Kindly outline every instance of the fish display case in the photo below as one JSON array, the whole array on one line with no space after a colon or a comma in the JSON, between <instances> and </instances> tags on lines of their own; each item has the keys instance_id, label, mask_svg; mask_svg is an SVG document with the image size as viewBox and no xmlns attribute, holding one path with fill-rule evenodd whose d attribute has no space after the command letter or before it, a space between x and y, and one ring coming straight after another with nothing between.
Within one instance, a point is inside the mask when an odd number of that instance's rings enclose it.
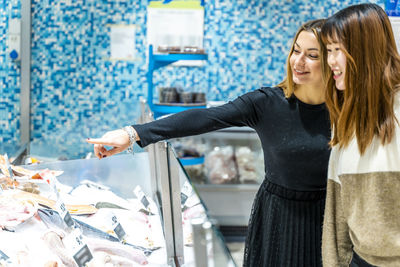
<instances>
[{"instance_id":1,"label":"fish display case","mask_svg":"<svg viewBox=\"0 0 400 267\"><path fill-rule=\"evenodd\" d=\"M3 177L12 181L0 189L0 266L186 266L235 266L228 250L219 231L210 221L207 210L190 181L170 144L164 141L148 147L147 151L139 153L117 155L99 160L94 158L49 162L35 165L17 166L0 160Z\"/></svg>"},{"instance_id":2,"label":"fish display case","mask_svg":"<svg viewBox=\"0 0 400 267\"><path fill-rule=\"evenodd\" d=\"M1 155L8 154L11 163L18 165L22 163L23 158L27 155L28 151L28 144L20 142L21 143L16 144L6 143L0 143L0 153Z\"/></svg>"}]
</instances>

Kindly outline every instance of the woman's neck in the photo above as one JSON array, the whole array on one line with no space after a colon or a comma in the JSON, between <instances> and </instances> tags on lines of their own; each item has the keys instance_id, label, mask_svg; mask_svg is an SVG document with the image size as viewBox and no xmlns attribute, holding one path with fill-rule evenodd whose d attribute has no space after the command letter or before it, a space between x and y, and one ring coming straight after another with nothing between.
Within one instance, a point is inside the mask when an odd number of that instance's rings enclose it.
<instances>
[{"instance_id":1,"label":"woman's neck","mask_svg":"<svg viewBox=\"0 0 400 267\"><path fill-rule=\"evenodd\" d=\"M314 86L310 85L297 85L294 91L295 96L301 101L305 103L314 105L321 104L325 102L325 90L323 85Z\"/></svg>"}]
</instances>

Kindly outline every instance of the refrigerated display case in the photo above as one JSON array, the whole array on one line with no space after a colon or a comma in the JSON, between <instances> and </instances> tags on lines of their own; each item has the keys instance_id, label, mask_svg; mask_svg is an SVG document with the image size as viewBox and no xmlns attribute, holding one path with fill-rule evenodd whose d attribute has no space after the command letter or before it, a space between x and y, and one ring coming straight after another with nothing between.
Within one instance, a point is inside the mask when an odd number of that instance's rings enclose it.
<instances>
[{"instance_id":1,"label":"refrigerated display case","mask_svg":"<svg viewBox=\"0 0 400 267\"><path fill-rule=\"evenodd\" d=\"M57 178L57 190L68 207L75 205L91 206L96 212L89 216L72 214L73 220L85 222L98 229L99 222L91 218L104 218L104 210L112 209L126 233L125 241L132 245L141 247L146 254L147 266L235 266L221 235L216 227L211 224L207 210L187 176L169 143L163 142L149 146L147 152L117 155L100 160L93 158L50 162L33 165L21 166L32 171L43 170L63 171ZM21 224L21 228L16 228L14 233L6 231L0 231L1 239L0 250L12 260L19 242L18 238L24 235L39 237L41 232L31 225L38 219L33 216L31 220ZM51 186L46 197L50 199L55 196ZM141 228L138 218L148 218L142 226L147 228ZM148 205L153 203L155 208L147 209L144 203ZM46 183L42 180L39 187L45 187ZM58 199L53 199L53 204L57 206ZM136 193L139 185L142 195ZM106 208L98 204L108 203ZM32 243L24 246L33 248ZM205 252L206 257L198 256ZM34 228L35 235L31 235ZM82 231L85 239L85 231Z\"/></svg>"},{"instance_id":2,"label":"refrigerated display case","mask_svg":"<svg viewBox=\"0 0 400 267\"><path fill-rule=\"evenodd\" d=\"M3 155L7 153L11 163L18 165L22 163L24 157L27 155L28 151L28 145L29 144L20 142L17 144L5 143L1 143L0 146L0 154Z\"/></svg>"}]
</instances>

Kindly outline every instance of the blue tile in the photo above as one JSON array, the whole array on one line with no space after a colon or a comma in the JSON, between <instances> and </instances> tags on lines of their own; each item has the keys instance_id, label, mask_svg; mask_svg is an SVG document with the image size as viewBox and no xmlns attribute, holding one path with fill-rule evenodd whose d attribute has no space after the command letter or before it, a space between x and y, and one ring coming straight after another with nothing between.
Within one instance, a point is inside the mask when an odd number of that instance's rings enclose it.
<instances>
[{"instance_id":1,"label":"blue tile","mask_svg":"<svg viewBox=\"0 0 400 267\"><path fill-rule=\"evenodd\" d=\"M93 149L81 140L89 136L98 136L107 130L121 127L134 122L139 114L139 98L147 95L146 66L146 1L109 1L87 0L76 1L58 0L32 1L32 56L31 93L31 135L36 147L50 145L55 146L54 151L68 157L81 157ZM212 0L204 2L205 7L204 44L210 58L203 68L169 67L155 71L154 87L176 85L186 88L206 92L208 100L220 100L233 99L239 95L262 86L278 84L283 78L287 52L297 28L301 23L311 19L325 17L346 6L362 2L351 0L338 1L334 0L321 1L301 0L284 1L278 0ZM20 66L9 59L5 53L0 53L0 142L16 142L20 136L19 128ZM130 62L113 62L105 60L109 56L110 30L106 24L136 24L136 48L138 61ZM0 0L5 9L0 9L0 51L7 51L6 43L9 17L20 17L20 0ZM371 1L383 5L383 0Z\"/></svg>"}]
</instances>

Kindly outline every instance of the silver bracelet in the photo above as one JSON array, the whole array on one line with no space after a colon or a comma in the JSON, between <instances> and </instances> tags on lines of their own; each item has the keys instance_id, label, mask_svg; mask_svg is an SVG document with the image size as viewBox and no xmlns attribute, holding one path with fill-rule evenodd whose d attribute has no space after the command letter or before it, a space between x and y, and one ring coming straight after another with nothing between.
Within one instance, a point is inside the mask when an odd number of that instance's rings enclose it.
<instances>
[{"instance_id":1,"label":"silver bracelet","mask_svg":"<svg viewBox=\"0 0 400 267\"><path fill-rule=\"evenodd\" d=\"M129 147L127 149L128 152L133 154L133 147L136 141L136 133L133 128L132 126L126 126L123 128L122 129L128 134L129 138Z\"/></svg>"}]
</instances>

